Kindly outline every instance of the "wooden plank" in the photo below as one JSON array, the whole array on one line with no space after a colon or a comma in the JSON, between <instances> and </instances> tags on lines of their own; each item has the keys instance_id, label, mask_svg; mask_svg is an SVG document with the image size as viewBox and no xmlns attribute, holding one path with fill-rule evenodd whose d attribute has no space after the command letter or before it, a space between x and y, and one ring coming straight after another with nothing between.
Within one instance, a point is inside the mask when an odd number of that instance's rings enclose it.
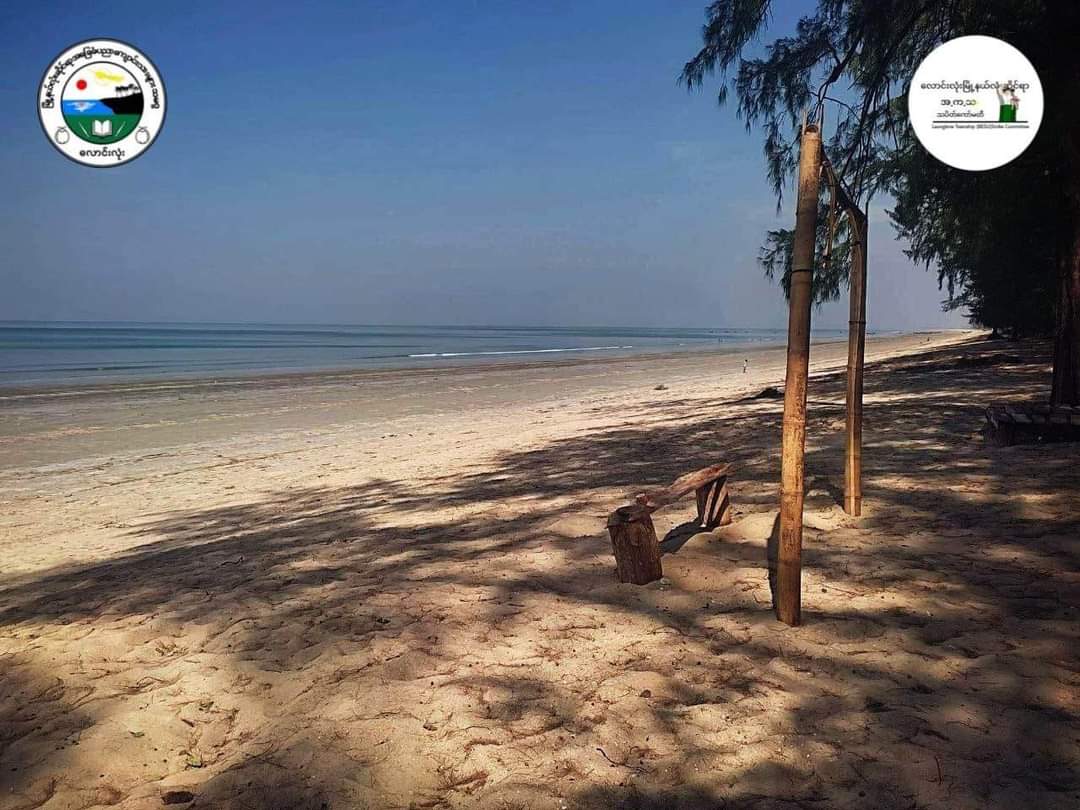
<instances>
[{"instance_id":1,"label":"wooden plank","mask_svg":"<svg viewBox=\"0 0 1080 810\"><path fill-rule=\"evenodd\" d=\"M1080 441L1080 433L1075 428L1080 425L1080 406L1029 402L1003 403L998 402L985 407L985 416L989 426L991 437L1000 444L1009 445L1019 442L1050 441Z\"/></svg>"},{"instance_id":2,"label":"wooden plank","mask_svg":"<svg viewBox=\"0 0 1080 810\"><path fill-rule=\"evenodd\" d=\"M674 502L704 486L728 475L730 465L724 464L717 464L681 476L673 482L670 486L646 491L635 495L635 502L653 511Z\"/></svg>"}]
</instances>

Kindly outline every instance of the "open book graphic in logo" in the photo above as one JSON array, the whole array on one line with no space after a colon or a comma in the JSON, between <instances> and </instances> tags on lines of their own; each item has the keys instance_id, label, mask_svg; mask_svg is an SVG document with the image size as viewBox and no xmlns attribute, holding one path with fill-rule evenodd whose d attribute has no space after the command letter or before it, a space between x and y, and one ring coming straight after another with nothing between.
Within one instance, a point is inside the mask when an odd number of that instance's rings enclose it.
<instances>
[{"instance_id":1,"label":"open book graphic in logo","mask_svg":"<svg viewBox=\"0 0 1080 810\"><path fill-rule=\"evenodd\" d=\"M112 135L112 122L109 120L103 120L95 119L92 123L92 129L93 135L104 138Z\"/></svg>"}]
</instances>

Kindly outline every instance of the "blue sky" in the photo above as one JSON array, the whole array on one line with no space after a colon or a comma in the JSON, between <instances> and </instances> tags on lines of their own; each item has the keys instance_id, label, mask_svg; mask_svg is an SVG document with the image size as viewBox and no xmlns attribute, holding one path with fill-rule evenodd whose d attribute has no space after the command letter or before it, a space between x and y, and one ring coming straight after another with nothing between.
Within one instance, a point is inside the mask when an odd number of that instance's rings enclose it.
<instances>
[{"instance_id":1,"label":"blue sky","mask_svg":"<svg viewBox=\"0 0 1080 810\"><path fill-rule=\"evenodd\" d=\"M0 10L0 105L5 148L0 151L0 236L6 248L0 271L0 319L164 320L585 325L783 326L786 316L781 294L762 275L755 258L765 230L791 222L790 206L778 217L764 174L759 134L747 133L730 108L717 108L713 90L690 95L675 83L680 67L699 45L704 2L398 2L112 4L11 4ZM130 165L108 170L85 169L62 158L44 139L33 108L37 82L52 57L73 42L97 35L130 41L151 56L165 79L169 102L166 126L151 150ZM934 275L907 263L880 211L872 216L869 310L872 329L963 325L957 314L942 314ZM841 302L818 311L816 326L843 327L847 308ZM779 2L776 29L789 28L807 3Z\"/></svg>"}]
</instances>

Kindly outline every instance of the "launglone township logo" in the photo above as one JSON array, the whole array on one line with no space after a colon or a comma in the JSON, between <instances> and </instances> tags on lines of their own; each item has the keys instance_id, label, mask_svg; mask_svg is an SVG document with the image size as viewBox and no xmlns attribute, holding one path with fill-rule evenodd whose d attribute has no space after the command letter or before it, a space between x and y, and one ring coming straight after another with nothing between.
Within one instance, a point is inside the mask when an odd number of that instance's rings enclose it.
<instances>
[{"instance_id":1,"label":"launglone township logo","mask_svg":"<svg viewBox=\"0 0 1080 810\"><path fill-rule=\"evenodd\" d=\"M155 66L145 54L127 43L109 39L93 39L72 45L56 57L46 69L38 90L38 114L45 135L57 150L75 162L94 167L109 167L123 165L138 157L153 144L163 126L166 110L165 86Z\"/></svg>"},{"instance_id":2,"label":"launglone township logo","mask_svg":"<svg viewBox=\"0 0 1080 810\"><path fill-rule=\"evenodd\" d=\"M908 94L909 119L920 142L936 158L952 167L972 171L995 169L1015 159L1031 144L1041 123L1044 103L1042 87L1034 67L1018 49L1001 40L986 36L967 36L951 40L939 46L926 57L915 72Z\"/></svg>"}]
</instances>

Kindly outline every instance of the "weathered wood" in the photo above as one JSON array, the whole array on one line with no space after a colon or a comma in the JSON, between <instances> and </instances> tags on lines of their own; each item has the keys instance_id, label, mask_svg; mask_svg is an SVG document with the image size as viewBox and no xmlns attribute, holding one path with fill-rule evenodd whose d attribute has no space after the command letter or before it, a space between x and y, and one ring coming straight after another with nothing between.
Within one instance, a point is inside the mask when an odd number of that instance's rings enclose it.
<instances>
[{"instance_id":1,"label":"weathered wood","mask_svg":"<svg viewBox=\"0 0 1080 810\"><path fill-rule=\"evenodd\" d=\"M607 524L616 560L617 575L620 581L638 584L646 584L662 577L659 542L651 518L653 512L679 500L691 492L695 492L698 525L707 530L731 522L731 506L727 486L728 464L717 464L681 476L669 486L646 491L635 495L635 503L616 510L610 515Z\"/></svg>"},{"instance_id":2,"label":"weathered wood","mask_svg":"<svg viewBox=\"0 0 1080 810\"><path fill-rule=\"evenodd\" d=\"M780 512L776 606L778 619L787 624L798 625L801 621L801 553L802 549L807 386L810 338L812 269L814 261L822 147L819 126L805 123L802 130L796 216L790 284L786 380L783 417Z\"/></svg>"},{"instance_id":3,"label":"weathered wood","mask_svg":"<svg viewBox=\"0 0 1080 810\"><path fill-rule=\"evenodd\" d=\"M847 514L857 516L861 514L862 491L861 486L861 468L863 421L863 400L866 321L867 245L868 230L866 217L857 208L848 210L854 234L853 238L850 275L849 334L846 395L845 479L844 508Z\"/></svg>"},{"instance_id":4,"label":"weathered wood","mask_svg":"<svg viewBox=\"0 0 1080 810\"><path fill-rule=\"evenodd\" d=\"M658 539L651 518L651 510L647 507L636 504L615 509L607 523L616 561L616 573L620 582L643 585L659 579L663 576Z\"/></svg>"},{"instance_id":5,"label":"weathered wood","mask_svg":"<svg viewBox=\"0 0 1080 810\"><path fill-rule=\"evenodd\" d=\"M1015 403L1011 404L995 404L986 408L985 414L992 436L999 444L1008 445L1023 441L1080 441L1080 431L1075 429L1080 423L1074 408L1057 406L1053 407L1037 403Z\"/></svg>"},{"instance_id":6,"label":"weathered wood","mask_svg":"<svg viewBox=\"0 0 1080 810\"><path fill-rule=\"evenodd\" d=\"M852 234L849 285L849 325L846 385L845 479L844 496L844 510L851 515L858 516L861 512L861 472L865 343L868 231L867 218L845 186L826 155L822 152L821 171L830 184L831 195L829 237L825 247L824 262L828 263L835 231L836 207L841 207L848 218Z\"/></svg>"},{"instance_id":7,"label":"weathered wood","mask_svg":"<svg viewBox=\"0 0 1080 810\"><path fill-rule=\"evenodd\" d=\"M726 483L728 477L722 476L698 488L695 492L697 507L697 521L705 530L711 530L719 526L731 524L732 519L730 499Z\"/></svg>"},{"instance_id":8,"label":"weathered wood","mask_svg":"<svg viewBox=\"0 0 1080 810\"><path fill-rule=\"evenodd\" d=\"M723 464L717 464L678 477L670 486L646 491L636 495L635 500L637 504L647 507L653 511L675 502L688 494L727 476L729 469L729 465Z\"/></svg>"},{"instance_id":9,"label":"weathered wood","mask_svg":"<svg viewBox=\"0 0 1080 810\"><path fill-rule=\"evenodd\" d=\"M1014 421L1025 424L1033 422L1032 421L1031 417L1011 406L1005 406L1005 413Z\"/></svg>"}]
</instances>

